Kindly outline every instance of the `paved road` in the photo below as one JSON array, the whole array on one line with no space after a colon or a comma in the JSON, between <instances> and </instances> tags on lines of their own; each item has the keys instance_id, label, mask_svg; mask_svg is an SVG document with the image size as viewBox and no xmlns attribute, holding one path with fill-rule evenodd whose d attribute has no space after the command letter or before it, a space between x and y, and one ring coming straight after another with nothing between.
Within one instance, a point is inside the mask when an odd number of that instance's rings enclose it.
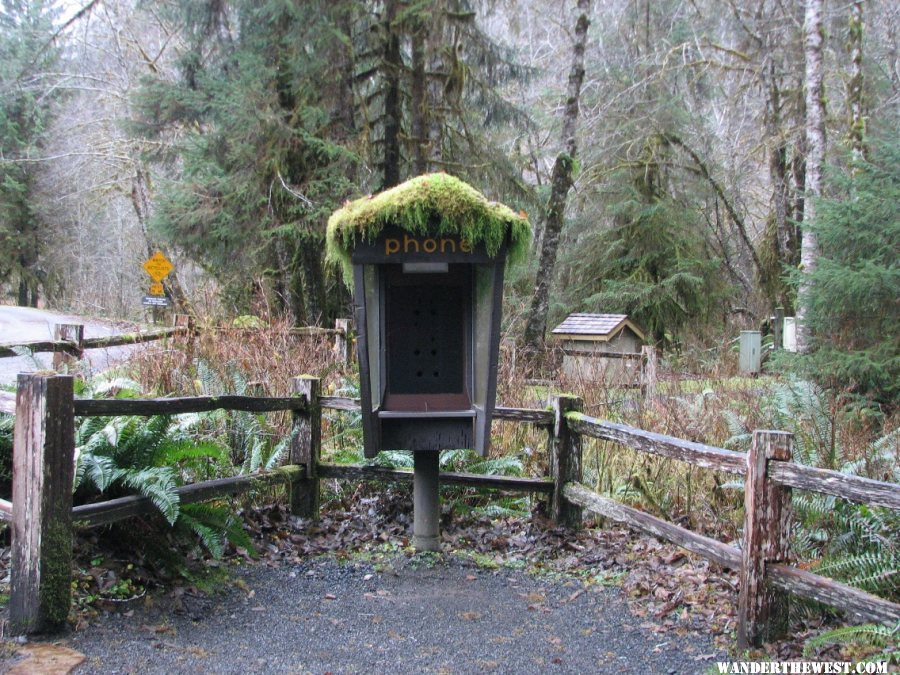
<instances>
[{"instance_id":1,"label":"paved road","mask_svg":"<svg viewBox=\"0 0 900 675\"><path fill-rule=\"evenodd\" d=\"M53 338L53 324L66 323L85 324L84 338L117 334L136 330L137 325L123 322L107 322L32 308L8 306L0 306L0 343L9 343L39 340L49 340ZM49 368L52 361L52 354L48 352L36 354L34 359L26 357L8 358L0 358L0 385L13 383L18 372L31 372L44 368ZM117 347L108 349L97 349L86 351L86 358L93 370L103 370L124 359L136 347Z\"/></svg>"}]
</instances>

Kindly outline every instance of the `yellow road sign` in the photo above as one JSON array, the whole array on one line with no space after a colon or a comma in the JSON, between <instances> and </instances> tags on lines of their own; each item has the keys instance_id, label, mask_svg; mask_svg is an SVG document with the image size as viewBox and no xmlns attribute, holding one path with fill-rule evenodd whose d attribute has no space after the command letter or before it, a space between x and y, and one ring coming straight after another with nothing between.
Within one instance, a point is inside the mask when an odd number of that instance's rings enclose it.
<instances>
[{"instance_id":1,"label":"yellow road sign","mask_svg":"<svg viewBox=\"0 0 900 675\"><path fill-rule=\"evenodd\" d=\"M155 282L150 284L149 291L150 296L164 296L164 285L160 282Z\"/></svg>"},{"instance_id":2,"label":"yellow road sign","mask_svg":"<svg viewBox=\"0 0 900 675\"><path fill-rule=\"evenodd\" d=\"M161 282L173 269L173 265L160 251L156 251L143 265L144 269L155 282Z\"/></svg>"}]
</instances>

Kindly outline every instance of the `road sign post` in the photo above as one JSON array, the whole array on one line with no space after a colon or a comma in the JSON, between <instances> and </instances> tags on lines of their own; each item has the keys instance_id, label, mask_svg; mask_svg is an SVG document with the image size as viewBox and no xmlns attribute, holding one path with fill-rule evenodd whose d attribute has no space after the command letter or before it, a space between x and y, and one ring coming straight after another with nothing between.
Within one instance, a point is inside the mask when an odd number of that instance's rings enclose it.
<instances>
[{"instance_id":1,"label":"road sign post","mask_svg":"<svg viewBox=\"0 0 900 675\"><path fill-rule=\"evenodd\" d=\"M144 269L153 281L149 289L149 294L143 297L142 304L152 308L154 324L157 324L159 308L168 306L168 300L165 296L165 290L162 282L175 268L162 252L157 250L150 258L143 263Z\"/></svg>"}]
</instances>

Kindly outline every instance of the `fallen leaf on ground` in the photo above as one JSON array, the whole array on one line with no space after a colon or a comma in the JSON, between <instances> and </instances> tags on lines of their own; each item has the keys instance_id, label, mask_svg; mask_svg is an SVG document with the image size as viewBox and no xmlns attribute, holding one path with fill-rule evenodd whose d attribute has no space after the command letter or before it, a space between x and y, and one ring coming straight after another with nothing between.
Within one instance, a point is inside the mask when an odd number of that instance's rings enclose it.
<instances>
[{"instance_id":1,"label":"fallen leaf on ground","mask_svg":"<svg viewBox=\"0 0 900 675\"><path fill-rule=\"evenodd\" d=\"M63 646L52 644L35 643L29 645L18 653L26 657L7 670L8 675L66 675L85 660L85 655Z\"/></svg>"}]
</instances>

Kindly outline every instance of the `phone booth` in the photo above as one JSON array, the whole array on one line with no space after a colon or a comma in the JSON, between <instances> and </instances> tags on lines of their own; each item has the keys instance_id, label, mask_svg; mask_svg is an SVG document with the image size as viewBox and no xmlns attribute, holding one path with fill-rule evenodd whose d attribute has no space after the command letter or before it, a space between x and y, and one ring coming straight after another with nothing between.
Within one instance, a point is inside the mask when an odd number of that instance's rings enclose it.
<instances>
[{"instance_id":1,"label":"phone booth","mask_svg":"<svg viewBox=\"0 0 900 675\"><path fill-rule=\"evenodd\" d=\"M345 278L353 289L365 456L371 458L382 450L407 450L415 452L415 521L419 523L421 512L437 506L437 463L439 450L468 448L484 455L489 448L491 419L495 402L504 270L507 259L527 253L531 230L526 217L487 199L471 186L447 174L431 174L417 177L377 195L350 202L331 216L328 228L328 256L342 264ZM417 549L437 547L436 520L432 533L422 536L414 523ZM419 484L427 480L430 504L419 505L426 492Z\"/></svg>"}]
</instances>

